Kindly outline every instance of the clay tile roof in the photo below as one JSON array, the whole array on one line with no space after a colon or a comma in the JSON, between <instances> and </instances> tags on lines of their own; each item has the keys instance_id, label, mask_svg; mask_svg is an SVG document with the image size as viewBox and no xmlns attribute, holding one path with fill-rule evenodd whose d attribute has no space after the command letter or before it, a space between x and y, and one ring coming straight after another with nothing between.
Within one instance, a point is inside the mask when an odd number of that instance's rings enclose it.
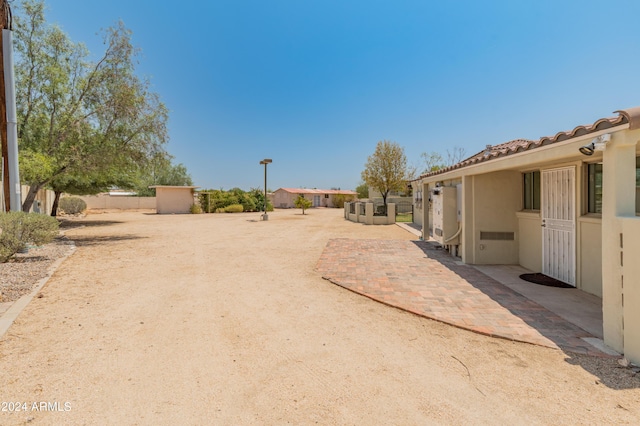
<instances>
[{"instance_id":1,"label":"clay tile roof","mask_svg":"<svg viewBox=\"0 0 640 426\"><path fill-rule=\"evenodd\" d=\"M518 139L495 145L489 145L482 151L454 165L423 174L420 178L438 175L457 169L463 168L468 166L525 151L560 142L625 124L629 124L629 129L633 130L640 128L640 107L635 107L630 109L614 111L619 114L617 117L605 118L600 119L589 125L581 125L576 127L572 130L560 132L553 136L547 137L543 137L537 140Z\"/></svg>"},{"instance_id":2,"label":"clay tile roof","mask_svg":"<svg viewBox=\"0 0 640 426\"><path fill-rule=\"evenodd\" d=\"M624 110L618 110L613 112L618 113L626 118L629 124L629 130L635 130L640 128L640 107L635 107Z\"/></svg>"}]
</instances>

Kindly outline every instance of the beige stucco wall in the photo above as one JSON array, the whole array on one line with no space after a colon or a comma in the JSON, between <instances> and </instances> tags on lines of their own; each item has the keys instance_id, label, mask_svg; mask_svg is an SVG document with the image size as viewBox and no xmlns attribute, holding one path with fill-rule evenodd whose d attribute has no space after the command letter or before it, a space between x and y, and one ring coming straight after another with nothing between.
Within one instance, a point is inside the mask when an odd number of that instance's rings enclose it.
<instances>
[{"instance_id":1,"label":"beige stucco wall","mask_svg":"<svg viewBox=\"0 0 640 426\"><path fill-rule=\"evenodd\" d=\"M635 180L635 157L637 153L637 142L640 138L640 130L615 133L608 144L603 156L602 248L603 306L603 329L605 343L620 352L624 352L628 342L624 338L624 326L627 322L624 317L631 305L631 301L626 300L622 287L634 284L623 278L624 270L621 261L621 238L627 243L638 235L624 234L623 225L621 218L630 217L635 217L636 198L630 195L636 193ZM624 258L631 259L626 254ZM639 303L635 308L640 309Z\"/></svg>"},{"instance_id":2,"label":"beige stucco wall","mask_svg":"<svg viewBox=\"0 0 640 426\"><path fill-rule=\"evenodd\" d=\"M519 258L519 264L524 267L534 272L541 272L542 268L542 238L541 217L540 212L518 212L517 215L518 221L518 234L517 234Z\"/></svg>"},{"instance_id":3,"label":"beige stucco wall","mask_svg":"<svg viewBox=\"0 0 640 426\"><path fill-rule=\"evenodd\" d=\"M640 261L640 218L622 218L622 229L624 237L623 244L623 266L624 288L624 353L627 358L640 366Z\"/></svg>"},{"instance_id":4,"label":"beige stucco wall","mask_svg":"<svg viewBox=\"0 0 640 426\"><path fill-rule=\"evenodd\" d=\"M293 203L296 197L297 199L297 194L292 194L288 192L281 190L276 190L273 194L273 204L275 208L290 208L294 206Z\"/></svg>"},{"instance_id":5,"label":"beige stucco wall","mask_svg":"<svg viewBox=\"0 0 640 426\"><path fill-rule=\"evenodd\" d=\"M513 171L502 171L472 177L473 193L471 206L465 206L467 213L471 212L471 233L473 248L473 259L472 264L519 264L519 254L518 240L519 224L515 213L521 209L521 173ZM503 241L481 240L481 232L515 232L515 239L511 241Z\"/></svg>"},{"instance_id":6,"label":"beige stucco wall","mask_svg":"<svg viewBox=\"0 0 640 426\"><path fill-rule=\"evenodd\" d=\"M158 186L156 189L156 210L158 214L181 214L190 213L190 208L193 203L194 205L193 189L189 187L164 187Z\"/></svg>"},{"instance_id":7,"label":"beige stucco wall","mask_svg":"<svg viewBox=\"0 0 640 426\"><path fill-rule=\"evenodd\" d=\"M389 203L387 206L387 216L374 216L374 204L370 202L356 202L352 203L346 202L344 208L345 214L345 218L351 221L361 223L368 225L387 225L395 223L396 212L394 203ZM350 206L353 205L355 213L350 213Z\"/></svg>"},{"instance_id":8,"label":"beige stucco wall","mask_svg":"<svg viewBox=\"0 0 640 426\"><path fill-rule=\"evenodd\" d=\"M528 151L448 172L444 174L422 178L425 184L462 177L463 181L463 261L470 263L486 262L491 257L477 249L479 227L491 226L488 208L493 206L493 219L503 221L502 225L507 229L513 225L503 212L508 211L515 205L515 201L521 203L522 172L568 166L576 166L576 271L578 288L593 294L602 295L604 340L607 345L623 353L630 359L640 362L640 262L628 259L640 259L640 218L636 217L640 204L640 192L635 185L635 159L640 153L640 130L628 130L627 124L613 129L607 129ZM541 235L533 218L515 214L521 206L512 213L516 224L520 264L534 270L536 265L541 264ZM586 163L603 162L603 211L601 216L586 214ZM611 134L611 140L604 151L596 151L592 156L584 157L577 149L603 134ZM489 185L487 179L500 178L499 170L513 170L512 181L503 179L504 187ZM504 194L503 199L491 199L485 191L491 187ZM509 263L508 252L503 256L496 256L499 263ZM621 254L626 262L621 265Z\"/></svg>"},{"instance_id":9,"label":"beige stucco wall","mask_svg":"<svg viewBox=\"0 0 640 426\"><path fill-rule=\"evenodd\" d=\"M577 228L579 233L578 238L578 272L579 278L577 287L584 291L602 298L602 222L600 218L595 218L583 217L579 219Z\"/></svg>"},{"instance_id":10,"label":"beige stucco wall","mask_svg":"<svg viewBox=\"0 0 640 426\"><path fill-rule=\"evenodd\" d=\"M105 194L106 195L85 196L81 196L87 205L88 209L96 210L105 209L135 210L142 209L156 209L156 197L117 196L112 196Z\"/></svg>"}]
</instances>

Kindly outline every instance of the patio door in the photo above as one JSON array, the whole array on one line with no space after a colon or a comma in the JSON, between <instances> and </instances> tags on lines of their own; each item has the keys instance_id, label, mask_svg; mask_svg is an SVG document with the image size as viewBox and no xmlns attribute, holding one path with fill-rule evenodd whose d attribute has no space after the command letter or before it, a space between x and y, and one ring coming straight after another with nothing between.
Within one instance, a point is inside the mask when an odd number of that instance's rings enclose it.
<instances>
[{"instance_id":1,"label":"patio door","mask_svg":"<svg viewBox=\"0 0 640 426\"><path fill-rule=\"evenodd\" d=\"M320 196L318 195L314 195L313 202L313 207L319 207L320 205Z\"/></svg>"},{"instance_id":2,"label":"patio door","mask_svg":"<svg viewBox=\"0 0 640 426\"><path fill-rule=\"evenodd\" d=\"M543 273L571 285L575 286L576 255L575 216L575 167L562 168L542 171L542 195L541 200L542 218L542 225Z\"/></svg>"}]
</instances>

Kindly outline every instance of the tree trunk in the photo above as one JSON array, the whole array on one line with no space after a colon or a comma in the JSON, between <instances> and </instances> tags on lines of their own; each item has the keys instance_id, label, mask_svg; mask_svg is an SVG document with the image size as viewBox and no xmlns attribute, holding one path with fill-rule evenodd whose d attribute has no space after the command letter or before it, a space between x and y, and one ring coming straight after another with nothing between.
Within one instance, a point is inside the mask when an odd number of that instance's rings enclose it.
<instances>
[{"instance_id":1,"label":"tree trunk","mask_svg":"<svg viewBox=\"0 0 640 426\"><path fill-rule=\"evenodd\" d=\"M38 192L42 187L44 185L40 184L32 184L30 187L24 202L23 201L22 207L22 211L27 213L30 211L34 201Z\"/></svg>"},{"instance_id":2,"label":"tree trunk","mask_svg":"<svg viewBox=\"0 0 640 426\"><path fill-rule=\"evenodd\" d=\"M56 217L59 203L60 197L62 193L61 191L54 191L55 194L52 206L51 216Z\"/></svg>"}]
</instances>

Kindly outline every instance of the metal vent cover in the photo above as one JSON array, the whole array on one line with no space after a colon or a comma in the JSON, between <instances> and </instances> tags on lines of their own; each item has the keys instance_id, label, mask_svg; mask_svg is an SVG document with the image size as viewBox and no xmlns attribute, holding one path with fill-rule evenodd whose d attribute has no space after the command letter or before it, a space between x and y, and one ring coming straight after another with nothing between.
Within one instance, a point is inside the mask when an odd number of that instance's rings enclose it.
<instances>
[{"instance_id":1,"label":"metal vent cover","mask_svg":"<svg viewBox=\"0 0 640 426\"><path fill-rule=\"evenodd\" d=\"M506 241L515 241L515 232L498 232L480 231L480 240Z\"/></svg>"}]
</instances>

